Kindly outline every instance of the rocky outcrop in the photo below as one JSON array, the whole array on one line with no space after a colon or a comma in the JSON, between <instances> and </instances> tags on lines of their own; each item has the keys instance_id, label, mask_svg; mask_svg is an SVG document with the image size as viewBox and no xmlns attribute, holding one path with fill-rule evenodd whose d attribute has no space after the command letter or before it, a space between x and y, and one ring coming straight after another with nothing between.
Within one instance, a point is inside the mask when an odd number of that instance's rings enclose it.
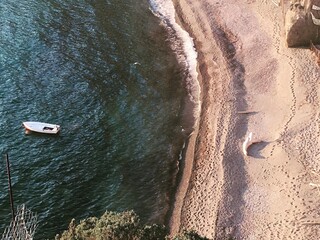
<instances>
[{"instance_id":1,"label":"rocky outcrop","mask_svg":"<svg viewBox=\"0 0 320 240\"><path fill-rule=\"evenodd\" d=\"M294 0L296 1L291 1L290 6L286 14L285 21L286 40L289 47L302 46L304 45L309 46L311 40L314 43L320 43L320 0Z\"/></svg>"}]
</instances>

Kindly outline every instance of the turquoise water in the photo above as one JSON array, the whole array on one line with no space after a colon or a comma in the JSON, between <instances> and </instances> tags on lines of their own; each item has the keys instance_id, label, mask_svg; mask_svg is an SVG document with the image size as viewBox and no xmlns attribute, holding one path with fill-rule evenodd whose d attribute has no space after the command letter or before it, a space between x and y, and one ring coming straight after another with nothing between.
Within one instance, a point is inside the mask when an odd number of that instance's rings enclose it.
<instances>
[{"instance_id":1,"label":"turquoise water","mask_svg":"<svg viewBox=\"0 0 320 240\"><path fill-rule=\"evenodd\" d=\"M80 219L90 216L100 216L106 209L120 211L130 209L135 210L145 222L164 222L167 213L170 193L173 189L177 163L183 142L181 131L180 117L184 94L181 87L181 77L183 70L179 65L169 44L167 31L159 25L159 19L152 14L147 1L126 0L108 1L73 1L51 0L47 1L25 0L1 0L0 6L0 149L2 154L8 153L10 159L15 205L25 203L29 209L38 214L39 224L35 235L36 239L53 238L55 234L65 229L72 218ZM10 209L4 159L0 164L0 233L10 223ZM21 125L22 121L43 121L61 125L61 134L57 136L35 135L25 135Z\"/></svg>"}]
</instances>

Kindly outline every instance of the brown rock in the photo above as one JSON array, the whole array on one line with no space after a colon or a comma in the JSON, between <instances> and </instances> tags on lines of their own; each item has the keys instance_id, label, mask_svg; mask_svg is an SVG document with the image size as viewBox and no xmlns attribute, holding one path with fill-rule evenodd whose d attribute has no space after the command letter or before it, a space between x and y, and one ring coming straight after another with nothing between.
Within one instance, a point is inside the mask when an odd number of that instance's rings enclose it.
<instances>
[{"instance_id":1,"label":"brown rock","mask_svg":"<svg viewBox=\"0 0 320 240\"><path fill-rule=\"evenodd\" d=\"M288 47L304 46L302 45L309 46L311 40L314 43L320 43L320 0L297 0L291 2L290 7L286 14L285 22L286 40Z\"/></svg>"}]
</instances>

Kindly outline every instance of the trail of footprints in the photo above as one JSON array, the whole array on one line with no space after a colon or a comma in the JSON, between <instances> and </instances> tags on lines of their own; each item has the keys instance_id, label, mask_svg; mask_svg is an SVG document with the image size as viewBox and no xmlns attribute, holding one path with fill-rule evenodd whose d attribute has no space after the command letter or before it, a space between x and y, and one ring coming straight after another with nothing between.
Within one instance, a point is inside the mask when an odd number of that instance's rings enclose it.
<instances>
[{"instance_id":1,"label":"trail of footprints","mask_svg":"<svg viewBox=\"0 0 320 240\"><path fill-rule=\"evenodd\" d=\"M277 54L287 57L288 63L292 70L289 85L292 97L292 101L290 109L290 114L284 125L279 138L271 147L270 155L266 159L266 164L271 167L270 161L276 147L280 147L285 150L288 160L278 166L274 166L273 173L278 172L286 178L282 183L275 183L276 185L281 186L282 190L286 195L289 200L289 206L284 212L277 216L274 216L274 220L267 224L267 231L260 232L261 239L292 239L315 239L314 236L319 236L320 232L319 226L320 220L320 188L310 190L309 183L313 182L320 185L320 148L319 144L320 134L320 111L313 113L309 122L311 126L305 126L306 129L299 129L298 132L293 132L291 124L297 112L303 103L297 106L297 95L295 91L296 80L301 80L303 85L306 89L305 103L311 104L315 107L320 105L318 95L318 80L320 77L319 71L315 72L313 68L314 63L310 62L304 66L297 66L295 58L281 51L280 43L281 29L278 23L282 22L272 10L271 6L268 12L266 10L268 3L264 0L260 0L258 5L260 16L272 19L274 24L273 31L273 44L276 50ZM297 160L291 158L292 154L297 151L300 153L300 162L306 171L295 176L290 170L290 162ZM301 67L300 72L307 73L300 79L296 71L296 67ZM316 169L317 176L310 171ZM285 236L280 236L280 232L287 233ZM264 172L265 177L269 175L268 172ZM311 199L319 199L316 203ZM282 229L282 231L277 231L277 229ZM295 137L300 136L298 140ZM288 216L294 216L289 219Z\"/></svg>"},{"instance_id":2,"label":"trail of footprints","mask_svg":"<svg viewBox=\"0 0 320 240\"><path fill-rule=\"evenodd\" d=\"M279 23L280 22L276 14L273 14L268 17L272 17L274 24L273 31L273 43L276 50L277 54L287 57L291 70L291 75L289 85L292 97L292 103L290 109L290 114L281 131L279 139L272 145L270 155L266 160L267 164L273 154L276 147L281 147L286 151L288 159L285 163L278 166L274 170L282 173L287 179L281 184L276 185L283 187L283 191L287 192L287 196L290 200L289 204L289 208L283 213L289 216L293 215L293 218L282 217L275 216L273 221L268 224L269 239L283 239L284 236L280 236L278 231L275 229L281 229L287 232L286 239L311 239L307 236L314 236L315 227L309 227L307 230L305 225L301 223L301 219L307 218L308 214L314 213L314 207L312 207L313 202L307 202L300 190L305 187L307 175L300 174L294 177L289 171L289 163L294 160L291 157L292 149L288 148L288 144L283 141L285 137L288 138L290 127L289 129L290 124L296 115L297 107L297 96L295 91L296 77L296 67L297 67L295 59L291 56L281 52L280 43L281 29ZM316 78L307 76L305 80L308 82L309 90L306 98L307 102L318 103L318 98L316 88L316 83L311 81ZM319 140L320 135L319 125L320 123L319 115L318 113L314 120L314 121L318 127L315 132ZM301 205L307 211L301 212L300 207ZM263 240L267 237L261 235ZM313 179L309 175L307 179ZM312 221L310 220L306 220L307 223ZM304 227L304 231L300 230ZM302 232L306 233L304 236Z\"/></svg>"},{"instance_id":3,"label":"trail of footprints","mask_svg":"<svg viewBox=\"0 0 320 240\"><path fill-rule=\"evenodd\" d=\"M318 144L319 134L319 120L318 115L313 115L309 122L311 124L304 129L297 132L301 137L300 138L295 145L289 142L282 141L278 141L287 154L288 160L281 170L285 175L287 179L286 184L289 191L288 197L290 201L291 206L287 213L294 216L292 219L286 221L285 225L289 226L288 239L311 239L315 236L315 232L319 231L319 226L306 225L297 219L305 217L318 218L320 216L314 213L315 207L312 202L308 202L305 198L305 191L307 191L308 183L316 179L310 175L310 164L314 160L316 149L313 147ZM290 139L290 134L293 134L292 130L289 126L296 114L297 108L297 96L295 90L295 86L297 77L302 77L302 81L307 89L307 95L306 100L314 105L318 105L317 87L316 82L317 78L309 75L313 72L311 68L314 64L311 63L304 65L300 72L306 73L302 76L297 76L296 71L297 67L295 59L291 56L284 54L282 55L287 57L292 70L289 84L292 96L292 104L290 108L291 113L281 132L280 139ZM293 176L289 171L288 163L294 161L291 157L293 153L292 147L297 145L300 156L300 163L306 171L297 176ZM306 223L310 223L313 221L309 219ZM278 47L277 49L278 54L281 54ZM293 138L298 136L294 135ZM306 209L304 211L300 209Z\"/></svg>"}]
</instances>

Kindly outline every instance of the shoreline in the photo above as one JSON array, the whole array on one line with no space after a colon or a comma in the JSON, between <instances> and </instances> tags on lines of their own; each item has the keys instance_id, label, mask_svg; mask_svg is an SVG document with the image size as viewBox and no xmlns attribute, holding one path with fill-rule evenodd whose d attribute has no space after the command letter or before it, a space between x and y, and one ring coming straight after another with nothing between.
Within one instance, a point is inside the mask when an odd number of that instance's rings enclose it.
<instances>
[{"instance_id":1,"label":"shoreline","mask_svg":"<svg viewBox=\"0 0 320 240\"><path fill-rule=\"evenodd\" d=\"M229 100L227 105L222 98L232 99L237 94L233 94L235 91L242 92L241 86L236 89L234 80L236 75L242 72L242 67L234 57L235 51L231 38L232 34L224 31L218 23L215 27L209 28L213 31L212 42L205 47L211 48L211 53L207 54L203 53L201 49L204 44L199 42L199 37L197 37L191 25L186 22L186 18L190 18L193 13L191 8L184 12L182 8L187 8L188 4L184 1L175 1L178 22L186 29L194 40L198 55L198 68L199 80L201 87L202 109L198 128L192 137L191 145L187 146L188 150L185 159L185 166L182 170L182 177L178 187L170 223L171 236L185 228L196 227L196 232L204 232L206 236L210 238L216 237L220 234L216 232L213 226L226 220L219 219L218 212L228 211L219 203L222 201L228 201L228 197L224 196L226 190L223 186L226 172L236 170L234 166L227 161L228 157L232 161L232 155L230 151L225 149L230 145L235 144L233 136L229 136L236 124L238 120L235 114L236 105L243 100ZM200 175L207 175L208 183L213 187L211 188L200 186L207 183L203 180L196 180ZM223 73L219 72L218 65L223 63L226 67ZM208 219L201 223L197 223L198 219L203 218L205 215ZM200 190L200 196L207 198L206 200L197 199L196 196ZM186 205L192 205L191 209L188 213L184 209ZM214 147L210 146L211 139L217 141ZM193 220L189 221L193 214L199 215ZM215 100L215 94L221 97L220 101ZM245 180L237 181L241 185L245 185ZM201 22L193 19L190 22L201 24ZM229 78L225 78L223 74L233 76ZM207 64L211 57L213 64ZM212 200L212 196L218 196L218 199ZM225 80L226 82L222 83L218 81ZM216 122L211 124L210 120ZM224 206L231 205L231 202Z\"/></svg>"},{"instance_id":2,"label":"shoreline","mask_svg":"<svg viewBox=\"0 0 320 240\"><path fill-rule=\"evenodd\" d=\"M313 187L320 179L320 165L317 160L320 153L320 144L318 139L320 126L318 106L320 105L320 89L316 84L320 73L308 50L287 48L283 39L282 10L271 2L259 1L247 1L243 3L234 0L216 1L203 0L195 2L191 0L173 0L176 11L177 22L193 37L198 56L198 70L201 89L201 111L199 124L186 147L186 153L180 181L175 195L170 222L170 234L174 235L183 229L192 230L209 239L223 239L231 237L238 239L281 239L285 236L289 239L315 239L320 233L317 210L320 206L320 197ZM241 145L251 131L255 145L250 146L248 156L243 154Z\"/></svg>"}]
</instances>

